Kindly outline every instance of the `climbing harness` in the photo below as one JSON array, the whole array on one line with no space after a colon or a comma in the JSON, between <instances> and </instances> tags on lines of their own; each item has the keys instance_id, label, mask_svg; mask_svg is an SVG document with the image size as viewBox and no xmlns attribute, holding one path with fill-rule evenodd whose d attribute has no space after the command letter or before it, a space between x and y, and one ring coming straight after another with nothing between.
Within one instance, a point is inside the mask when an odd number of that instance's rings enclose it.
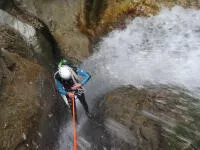
<instances>
[{"instance_id":1,"label":"climbing harness","mask_svg":"<svg viewBox=\"0 0 200 150\"><path fill-rule=\"evenodd\" d=\"M71 69L72 77L73 82L76 83L80 83L80 80L74 71ZM76 92L77 95L80 95L86 92L86 89L83 87L79 88L78 88ZM58 70L54 75L54 80L56 84L56 74L60 73L59 72Z\"/></svg>"},{"instance_id":2,"label":"climbing harness","mask_svg":"<svg viewBox=\"0 0 200 150\"><path fill-rule=\"evenodd\" d=\"M81 94L85 93L85 91L86 91L84 87L80 87L82 88L78 88L77 91L77 95L83 95Z\"/></svg>"},{"instance_id":3,"label":"climbing harness","mask_svg":"<svg viewBox=\"0 0 200 150\"><path fill-rule=\"evenodd\" d=\"M75 72L74 73L73 69L70 70L72 75L72 79L74 83L80 83L81 82L79 78ZM86 92L86 89L83 87L79 88L78 88L76 92L79 96L80 95Z\"/></svg>"}]
</instances>

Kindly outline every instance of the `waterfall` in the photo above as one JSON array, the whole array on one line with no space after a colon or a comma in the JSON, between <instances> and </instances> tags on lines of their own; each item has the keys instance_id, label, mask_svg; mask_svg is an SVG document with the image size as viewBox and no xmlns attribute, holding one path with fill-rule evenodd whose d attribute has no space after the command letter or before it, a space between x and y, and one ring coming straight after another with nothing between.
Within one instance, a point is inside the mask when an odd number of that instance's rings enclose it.
<instances>
[{"instance_id":1,"label":"waterfall","mask_svg":"<svg viewBox=\"0 0 200 150\"><path fill-rule=\"evenodd\" d=\"M107 36L102 38L100 42L94 48L95 53L83 62L82 68L91 74L92 78L86 86L87 92L86 97L90 104L90 105L95 103L94 99L99 96L116 87L119 87L125 85L132 85L138 87L143 87L149 84L157 84L174 85L194 91L198 90L200 86L200 10L190 9L186 9L176 6L170 10L164 7L158 15L147 18L142 17L138 17L133 20L127 20L127 26L125 30L117 29L108 34ZM70 129L67 127L62 129L61 139L67 139L68 135L64 132ZM61 150L65 147L63 142L60 142Z\"/></svg>"},{"instance_id":2,"label":"waterfall","mask_svg":"<svg viewBox=\"0 0 200 150\"><path fill-rule=\"evenodd\" d=\"M83 67L94 76L94 80L87 88L97 90L103 88L108 89L114 86L128 85L130 84L139 87L149 83L154 84L172 84L188 88L198 88L200 84L200 10L186 9L176 6L171 10L163 8L159 15L146 18L142 17L138 17L128 23L127 28L123 30L116 30L112 32L106 37L102 38L101 42L95 47L96 51L89 59L84 62ZM94 86L97 88L89 88Z\"/></svg>"}]
</instances>

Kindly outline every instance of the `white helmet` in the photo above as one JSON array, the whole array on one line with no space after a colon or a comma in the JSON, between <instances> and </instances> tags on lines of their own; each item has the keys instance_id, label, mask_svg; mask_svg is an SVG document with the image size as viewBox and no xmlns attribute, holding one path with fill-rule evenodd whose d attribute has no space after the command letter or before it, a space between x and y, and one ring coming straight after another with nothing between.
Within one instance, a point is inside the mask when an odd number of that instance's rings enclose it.
<instances>
[{"instance_id":1,"label":"white helmet","mask_svg":"<svg viewBox=\"0 0 200 150\"><path fill-rule=\"evenodd\" d=\"M59 72L60 77L66 80L70 78L71 76L71 68L67 66L62 66L60 67L58 72Z\"/></svg>"}]
</instances>

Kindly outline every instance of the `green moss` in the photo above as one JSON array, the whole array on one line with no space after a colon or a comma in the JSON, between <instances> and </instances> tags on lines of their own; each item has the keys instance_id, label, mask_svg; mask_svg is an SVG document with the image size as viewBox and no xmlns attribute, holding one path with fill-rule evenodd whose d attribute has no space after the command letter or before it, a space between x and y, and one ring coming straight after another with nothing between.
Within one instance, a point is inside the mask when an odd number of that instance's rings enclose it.
<instances>
[{"instance_id":1,"label":"green moss","mask_svg":"<svg viewBox=\"0 0 200 150\"><path fill-rule=\"evenodd\" d=\"M169 138L168 145L170 150L182 150L183 148L181 141L180 141L174 136L173 136Z\"/></svg>"},{"instance_id":2,"label":"green moss","mask_svg":"<svg viewBox=\"0 0 200 150\"><path fill-rule=\"evenodd\" d=\"M192 140L192 144L186 149L189 150L194 150L200 147L200 139L197 139L197 138L194 134L189 132L186 128L185 126L181 125L177 125L174 129L176 133L177 134L189 139Z\"/></svg>"},{"instance_id":3,"label":"green moss","mask_svg":"<svg viewBox=\"0 0 200 150\"><path fill-rule=\"evenodd\" d=\"M193 149L196 149L200 148L200 137L199 139L195 139L192 144Z\"/></svg>"},{"instance_id":4,"label":"green moss","mask_svg":"<svg viewBox=\"0 0 200 150\"><path fill-rule=\"evenodd\" d=\"M198 126L200 126L200 110L198 109L194 109L190 108L188 114L189 112L189 116L190 116L195 120L191 123L193 123Z\"/></svg>"},{"instance_id":5,"label":"green moss","mask_svg":"<svg viewBox=\"0 0 200 150\"><path fill-rule=\"evenodd\" d=\"M186 128L182 125L177 125L174 129L174 130L177 134L182 136L186 138L190 138L191 136L191 135Z\"/></svg>"},{"instance_id":6,"label":"green moss","mask_svg":"<svg viewBox=\"0 0 200 150\"><path fill-rule=\"evenodd\" d=\"M190 101L190 102L197 103L199 102L199 99L191 96L187 94L189 93L186 92L190 92L186 90L182 92L180 92L181 97Z\"/></svg>"}]
</instances>

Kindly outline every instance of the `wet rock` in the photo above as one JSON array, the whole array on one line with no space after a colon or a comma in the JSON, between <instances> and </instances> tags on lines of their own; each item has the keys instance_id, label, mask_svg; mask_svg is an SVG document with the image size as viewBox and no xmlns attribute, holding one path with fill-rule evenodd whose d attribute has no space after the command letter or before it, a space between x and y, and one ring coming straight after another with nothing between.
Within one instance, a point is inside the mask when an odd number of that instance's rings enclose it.
<instances>
[{"instance_id":1,"label":"wet rock","mask_svg":"<svg viewBox=\"0 0 200 150\"><path fill-rule=\"evenodd\" d=\"M22 136L25 141L27 138L26 134L24 133L23 132Z\"/></svg>"},{"instance_id":2,"label":"wet rock","mask_svg":"<svg viewBox=\"0 0 200 150\"><path fill-rule=\"evenodd\" d=\"M8 7L10 4L11 6L11 2L6 0L0 0L0 9Z\"/></svg>"},{"instance_id":3,"label":"wet rock","mask_svg":"<svg viewBox=\"0 0 200 150\"><path fill-rule=\"evenodd\" d=\"M199 1L195 0L178 0L174 1L168 0L159 0L159 4L160 3L166 6L171 7L175 6L176 5L182 6L186 8L200 8L200 4Z\"/></svg>"},{"instance_id":4,"label":"wet rock","mask_svg":"<svg viewBox=\"0 0 200 150\"><path fill-rule=\"evenodd\" d=\"M76 19L75 15L83 5L83 1L79 0L75 1L68 1L70 0L64 1L65 0L57 1L51 1L51 2L40 0L31 1L27 0L23 0L21 1L16 3L19 8L23 10L28 11L30 15L31 14L41 19L49 28L58 43L58 44L61 49L61 53L64 57L73 58L71 59L80 61L89 56L90 52L90 43L88 38L77 29L76 24Z\"/></svg>"},{"instance_id":5,"label":"wet rock","mask_svg":"<svg viewBox=\"0 0 200 150\"><path fill-rule=\"evenodd\" d=\"M41 124L44 124L43 120L48 113L48 109L50 109L52 105L51 96L47 96L51 93L55 95L55 90L49 87L53 87L51 80L51 75L44 68L45 65L41 66L42 62L38 61L47 58L47 62L53 62L51 56L50 58L48 54L52 55L51 49L47 49L52 45L46 45L47 50L39 44L42 42L41 38L39 39L36 47L41 49L41 53L37 53L35 47L33 47L34 43L31 42L32 37L38 37L38 34L33 36L28 34L29 29L36 31L34 28L22 22L15 24L20 21L16 18L1 10L0 11L1 14L5 14L8 18L5 18L5 16L0 15L0 25L0 32L0 79L0 145L0 149L26 149L27 145L30 148L38 148L38 144L41 138L38 135L37 131L41 128ZM46 87L46 84L50 84L51 82L51 86ZM49 44L44 38L44 43ZM42 109L42 106L48 106L44 109ZM4 20L1 20L1 17L4 17ZM44 96L44 93L48 93L48 94ZM11 25L8 23L13 23Z\"/></svg>"},{"instance_id":6,"label":"wet rock","mask_svg":"<svg viewBox=\"0 0 200 150\"><path fill-rule=\"evenodd\" d=\"M78 14L77 17L78 23L77 23L81 31L88 34L93 38L103 34L103 35L109 32L114 29L118 28L119 29L124 29L126 26L125 20L131 20L136 17L140 16L145 17L147 17L158 14L163 6L171 8L178 5L187 8L200 8L200 4L198 0L144 0L121 0L123 1L117 0L102 0L99 2L99 0L95 0L91 1L89 0L85 0L86 6L85 10ZM99 3L99 4L98 7L95 7L95 3ZM95 19L93 16L93 12L95 12Z\"/></svg>"},{"instance_id":7,"label":"wet rock","mask_svg":"<svg viewBox=\"0 0 200 150\"><path fill-rule=\"evenodd\" d=\"M27 84L30 80L36 80L44 72L40 66L29 61L23 58L18 55L7 52L7 54L16 64L16 68L13 72L9 70L7 70L6 78L4 79L4 83L1 90L0 101L0 123L1 121L0 130L1 135L0 140L0 149L14 149L23 146L23 140L27 140L28 137L35 132L36 129L39 128L40 114L41 113L40 108L36 103L40 103L41 99L38 96L37 91L36 84L32 87ZM18 78L18 76L23 76L23 78ZM12 76L12 80L10 80L10 75ZM30 75L30 70L32 70Z\"/></svg>"},{"instance_id":8,"label":"wet rock","mask_svg":"<svg viewBox=\"0 0 200 150\"><path fill-rule=\"evenodd\" d=\"M41 132L37 132L38 135L41 139L42 137L42 136Z\"/></svg>"},{"instance_id":9,"label":"wet rock","mask_svg":"<svg viewBox=\"0 0 200 150\"><path fill-rule=\"evenodd\" d=\"M12 58L12 54L11 56L9 52L8 52L3 48L1 48L1 56L5 63L7 67L10 71L14 71L15 67L16 67L16 63L13 57Z\"/></svg>"},{"instance_id":10,"label":"wet rock","mask_svg":"<svg viewBox=\"0 0 200 150\"><path fill-rule=\"evenodd\" d=\"M118 124L124 126L125 129L129 130L129 134L134 137L134 141L132 138L132 143L137 142L136 147L143 149L170 149L179 147L183 149L186 145L189 147L197 147L199 146L192 143L195 143L195 139L199 139L199 135L197 134L199 125L198 120L199 117L196 117L200 110L196 108L193 112L194 107L190 105L193 103L199 103L197 99L188 94L189 91L176 87L167 87L162 85L157 87L149 87L145 89L139 89L132 87L125 87L117 89L107 95L104 102L102 115L109 119L114 120ZM115 133L113 133L114 126L108 126L106 121L105 123L108 131L115 135L122 134L126 133L121 130L115 130ZM130 141L124 140L125 143L131 143Z\"/></svg>"},{"instance_id":11,"label":"wet rock","mask_svg":"<svg viewBox=\"0 0 200 150\"><path fill-rule=\"evenodd\" d=\"M48 115L49 118L53 117L53 114L51 113L49 114Z\"/></svg>"},{"instance_id":12,"label":"wet rock","mask_svg":"<svg viewBox=\"0 0 200 150\"><path fill-rule=\"evenodd\" d=\"M45 37L32 26L19 20L15 17L6 12L7 11L0 10L0 29L1 33L0 38L2 41L1 46L6 49L7 49L11 52L13 52L17 53L22 56L41 63L45 64L52 62L53 58L53 50L50 43L49 42Z\"/></svg>"}]
</instances>

